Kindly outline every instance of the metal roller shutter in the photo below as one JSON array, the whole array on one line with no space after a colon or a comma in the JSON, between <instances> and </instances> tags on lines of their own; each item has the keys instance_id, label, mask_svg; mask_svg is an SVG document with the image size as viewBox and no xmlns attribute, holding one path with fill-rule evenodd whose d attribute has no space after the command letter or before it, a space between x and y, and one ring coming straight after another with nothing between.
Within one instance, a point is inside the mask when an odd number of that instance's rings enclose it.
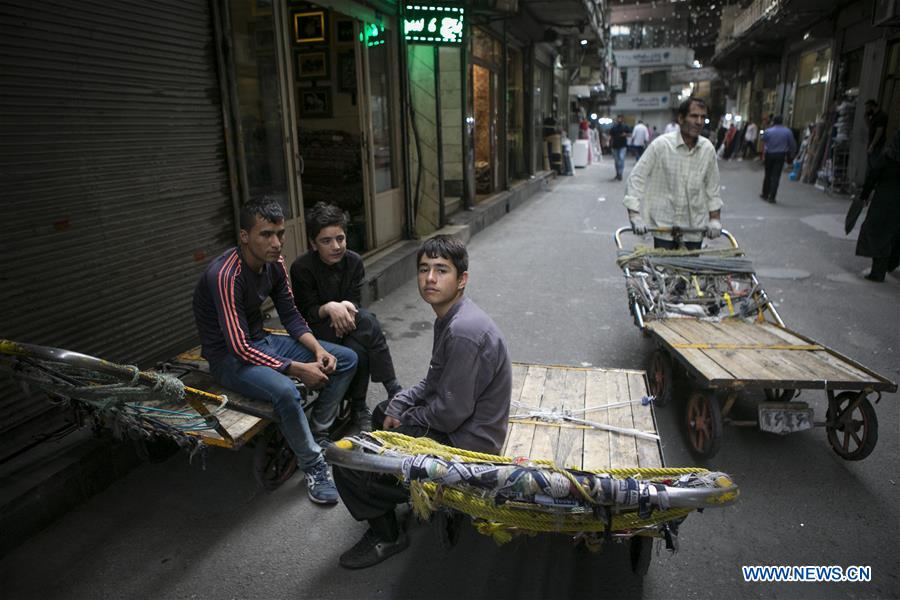
<instances>
[{"instance_id":1,"label":"metal roller shutter","mask_svg":"<svg viewBox=\"0 0 900 600\"><path fill-rule=\"evenodd\" d=\"M0 270L0 337L72 349L117 361L145 366L190 345L197 339L190 306L193 287L206 262L233 242L233 222L212 21L209 0L110 1L0 0ZM49 406L28 398L2 382L0 396L0 456L39 434Z\"/></svg>"}]
</instances>

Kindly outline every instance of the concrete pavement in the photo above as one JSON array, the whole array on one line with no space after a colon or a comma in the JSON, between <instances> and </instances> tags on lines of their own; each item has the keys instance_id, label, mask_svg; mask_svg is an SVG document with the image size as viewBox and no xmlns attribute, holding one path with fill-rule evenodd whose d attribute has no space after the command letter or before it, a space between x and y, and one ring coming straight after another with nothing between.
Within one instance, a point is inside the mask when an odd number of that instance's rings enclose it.
<instances>
[{"instance_id":1,"label":"concrete pavement","mask_svg":"<svg viewBox=\"0 0 900 600\"><path fill-rule=\"evenodd\" d=\"M894 543L900 533L900 512L896 498L899 405L895 394L877 405L881 438L872 456L858 463L843 462L829 449L823 428L780 438L751 429L726 429L722 450L708 466L731 472L742 487L742 499L734 507L691 515L682 528L678 554L659 553L642 582L628 572L626 554L616 545L599 556L580 553L563 537L521 539L501 548L467 528L458 546L443 551L427 524L410 523L411 549L372 569L356 572L342 571L336 558L365 531L341 506L329 509L310 504L301 476L271 494L257 491L250 470L250 452L210 451L205 470L181 453L161 464L145 464L0 560L0 588L5 598L181 597L326 598L462 598L683 597L714 598L797 597L824 598L900 596ZM621 203L624 184L611 182L612 162L608 160L556 182L471 240L470 296L492 315L506 336L514 361L641 368L653 347L630 323L621 273L615 265L611 232L626 221ZM748 252L788 326L846 354L895 381L900 375L900 279L889 275L886 284L870 283L860 277L869 262L853 255L854 240L840 235L847 199L828 196L808 185L783 181L777 205L757 199L763 173L757 163L724 163L721 167L725 207L722 220ZM423 376L431 349L433 312L419 300L411 272L409 281L371 306L387 330L401 382L408 386ZM745 584L739 567L752 564L872 566L872 583ZM656 411L669 466L697 465L685 449L677 404ZM802 396L824 418L825 394L808 392ZM742 399L739 410L752 415L755 398ZM370 404L384 398L383 389L371 386Z\"/></svg>"}]
</instances>

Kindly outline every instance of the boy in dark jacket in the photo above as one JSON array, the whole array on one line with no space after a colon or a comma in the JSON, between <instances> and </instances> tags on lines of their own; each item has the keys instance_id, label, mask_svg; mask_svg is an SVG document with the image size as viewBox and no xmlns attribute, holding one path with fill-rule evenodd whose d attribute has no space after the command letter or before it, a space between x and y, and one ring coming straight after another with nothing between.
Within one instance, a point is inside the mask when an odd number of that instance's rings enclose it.
<instances>
[{"instance_id":1,"label":"boy in dark jacket","mask_svg":"<svg viewBox=\"0 0 900 600\"><path fill-rule=\"evenodd\" d=\"M402 388L396 379L392 358L379 322L375 315L361 307L361 288L365 273L363 262L360 256L347 248L348 215L336 206L319 202L305 216L310 250L291 265L290 274L296 305L317 338L345 346L355 351L358 357L358 366L348 392L352 401L356 423L361 431L370 431L372 426L371 413L366 404L366 396L369 379L383 384L390 400Z\"/></svg>"}]
</instances>

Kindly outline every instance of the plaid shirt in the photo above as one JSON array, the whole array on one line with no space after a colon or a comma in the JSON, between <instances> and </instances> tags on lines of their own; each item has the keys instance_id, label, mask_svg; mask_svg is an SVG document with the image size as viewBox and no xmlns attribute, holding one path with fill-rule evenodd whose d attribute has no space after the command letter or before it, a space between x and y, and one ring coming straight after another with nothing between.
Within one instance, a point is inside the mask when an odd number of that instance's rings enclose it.
<instances>
[{"instance_id":1,"label":"plaid shirt","mask_svg":"<svg viewBox=\"0 0 900 600\"><path fill-rule=\"evenodd\" d=\"M709 219L709 213L721 209L723 202L721 198L719 173L715 149L709 140L701 136L692 150L684 142L680 131L675 131L658 137L653 140L629 175L623 204L631 211L640 212L650 228L665 228L675 226L687 228L705 228ZM688 241L700 241L703 234L684 234L683 238ZM668 234L653 234L662 239L673 239Z\"/></svg>"}]
</instances>

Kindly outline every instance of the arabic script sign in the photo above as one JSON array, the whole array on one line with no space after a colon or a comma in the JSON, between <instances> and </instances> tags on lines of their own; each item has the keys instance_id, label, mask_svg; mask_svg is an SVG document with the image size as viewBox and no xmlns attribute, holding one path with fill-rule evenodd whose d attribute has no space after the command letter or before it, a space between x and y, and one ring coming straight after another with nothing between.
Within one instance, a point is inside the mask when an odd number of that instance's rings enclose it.
<instances>
[{"instance_id":1,"label":"arabic script sign","mask_svg":"<svg viewBox=\"0 0 900 600\"><path fill-rule=\"evenodd\" d=\"M658 110L670 108L671 102L671 95L667 93L651 94L629 95L620 94L616 96L615 109L644 110Z\"/></svg>"},{"instance_id":2,"label":"arabic script sign","mask_svg":"<svg viewBox=\"0 0 900 600\"><path fill-rule=\"evenodd\" d=\"M693 49L678 47L671 48L657 48L641 50L618 50L614 51L616 61L618 68L631 67L665 66L672 65L689 65L694 57Z\"/></svg>"},{"instance_id":3,"label":"arabic script sign","mask_svg":"<svg viewBox=\"0 0 900 600\"><path fill-rule=\"evenodd\" d=\"M406 41L416 43L453 44L462 44L463 35L464 9L457 7L407 5L403 21L403 33Z\"/></svg>"}]
</instances>

